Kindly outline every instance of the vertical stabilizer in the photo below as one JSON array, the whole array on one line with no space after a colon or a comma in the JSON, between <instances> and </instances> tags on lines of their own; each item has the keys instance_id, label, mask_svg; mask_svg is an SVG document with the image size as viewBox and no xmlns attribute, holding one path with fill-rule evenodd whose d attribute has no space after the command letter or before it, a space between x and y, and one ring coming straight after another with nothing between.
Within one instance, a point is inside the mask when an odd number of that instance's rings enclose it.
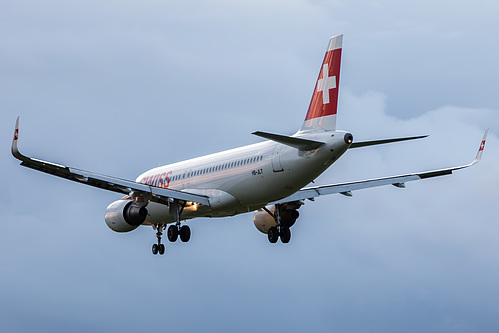
<instances>
[{"instance_id":1,"label":"vertical stabilizer","mask_svg":"<svg viewBox=\"0 0 499 333\"><path fill-rule=\"evenodd\" d=\"M339 35L331 38L325 55L315 87L307 114L303 125L300 131L336 130L336 119L338 99L340 72L341 56L343 35Z\"/></svg>"}]
</instances>

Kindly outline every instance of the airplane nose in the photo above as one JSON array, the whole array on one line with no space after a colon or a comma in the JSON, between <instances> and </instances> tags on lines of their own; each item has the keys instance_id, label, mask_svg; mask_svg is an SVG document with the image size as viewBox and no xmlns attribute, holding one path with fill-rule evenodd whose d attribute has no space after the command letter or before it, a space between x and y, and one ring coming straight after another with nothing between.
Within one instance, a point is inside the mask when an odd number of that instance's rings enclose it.
<instances>
[{"instance_id":1,"label":"airplane nose","mask_svg":"<svg viewBox=\"0 0 499 333\"><path fill-rule=\"evenodd\" d=\"M351 144L353 141L353 135L350 133L346 133L344 136L344 140L346 144Z\"/></svg>"}]
</instances>

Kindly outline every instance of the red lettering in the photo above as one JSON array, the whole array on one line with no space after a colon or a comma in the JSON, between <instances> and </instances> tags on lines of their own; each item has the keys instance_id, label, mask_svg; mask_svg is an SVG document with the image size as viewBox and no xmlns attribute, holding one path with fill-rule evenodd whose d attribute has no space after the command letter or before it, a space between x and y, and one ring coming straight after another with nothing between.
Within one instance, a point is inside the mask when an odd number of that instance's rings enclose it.
<instances>
[{"instance_id":1,"label":"red lettering","mask_svg":"<svg viewBox=\"0 0 499 333\"><path fill-rule=\"evenodd\" d=\"M168 188L170 184L171 179L170 176L172 175L172 171L168 171L170 172L164 172L160 174L156 174L151 176L145 177L140 180L140 182L145 184L150 185L166 188Z\"/></svg>"},{"instance_id":2,"label":"red lettering","mask_svg":"<svg viewBox=\"0 0 499 333\"><path fill-rule=\"evenodd\" d=\"M158 185L159 187L163 187L163 186L165 182L165 180L166 172L162 173L159 177L158 181Z\"/></svg>"},{"instance_id":3,"label":"red lettering","mask_svg":"<svg viewBox=\"0 0 499 333\"><path fill-rule=\"evenodd\" d=\"M167 188L168 188L170 184L171 179L170 178L171 173L172 175L172 171L170 171L164 176L166 176L165 181L166 184L162 187Z\"/></svg>"}]
</instances>

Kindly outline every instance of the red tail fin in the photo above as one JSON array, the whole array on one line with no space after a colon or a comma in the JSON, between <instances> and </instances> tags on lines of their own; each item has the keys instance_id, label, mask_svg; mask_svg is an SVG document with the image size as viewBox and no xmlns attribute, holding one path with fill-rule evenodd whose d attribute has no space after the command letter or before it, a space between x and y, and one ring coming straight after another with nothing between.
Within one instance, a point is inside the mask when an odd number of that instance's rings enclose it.
<instances>
[{"instance_id":1,"label":"red tail fin","mask_svg":"<svg viewBox=\"0 0 499 333\"><path fill-rule=\"evenodd\" d=\"M336 119L340 72L342 44L343 35L339 35L331 38L329 42L328 46L310 104L304 123L301 129L302 131L315 130L336 130Z\"/></svg>"}]
</instances>

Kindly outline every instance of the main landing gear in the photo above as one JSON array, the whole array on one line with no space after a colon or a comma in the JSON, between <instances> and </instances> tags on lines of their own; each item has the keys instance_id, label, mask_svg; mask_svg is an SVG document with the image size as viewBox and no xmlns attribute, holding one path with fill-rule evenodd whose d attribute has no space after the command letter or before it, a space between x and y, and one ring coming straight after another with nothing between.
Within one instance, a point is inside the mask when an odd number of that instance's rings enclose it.
<instances>
[{"instance_id":1,"label":"main landing gear","mask_svg":"<svg viewBox=\"0 0 499 333\"><path fill-rule=\"evenodd\" d=\"M182 242L187 242L190 240L191 232L189 226L186 225L180 226L180 222L175 225L170 225L167 232L167 236L169 241L172 242L176 242L176 241L179 235Z\"/></svg>"},{"instance_id":2,"label":"main landing gear","mask_svg":"<svg viewBox=\"0 0 499 333\"><path fill-rule=\"evenodd\" d=\"M189 226L185 225L181 226L180 219L181 214L185 206L185 202L181 204L176 200L170 203L170 214L174 216L177 222L175 225L169 225L167 232L167 237L170 242L175 242L180 235L181 242L189 242L191 235L191 231ZM160 223L153 226L153 228L157 230L156 234L157 240L157 244L153 244L152 248L152 252L154 255L158 254L163 255L165 252L165 246L161 242L163 232L166 228L166 224Z\"/></svg>"},{"instance_id":3,"label":"main landing gear","mask_svg":"<svg viewBox=\"0 0 499 333\"><path fill-rule=\"evenodd\" d=\"M167 232L167 237L170 242L175 242L180 235L180 240L183 242L189 242L191 235L191 231L188 225L184 225L180 227L179 222L178 224L169 226ZM162 255L165 253L165 245L161 243L161 240L163 232L166 228L166 224L160 224L153 226L157 231L156 235L157 239L157 244L153 244L152 249L152 253L155 255L159 254Z\"/></svg>"},{"instance_id":4,"label":"main landing gear","mask_svg":"<svg viewBox=\"0 0 499 333\"><path fill-rule=\"evenodd\" d=\"M281 214L279 205L275 205L275 214L270 211L266 208L263 208L266 212L274 218L277 224L277 226L270 227L267 233L270 243L276 243L280 237L282 243L289 243L291 236L290 226L294 224L294 221L298 218L299 214L295 209L288 218L283 220ZM288 221L291 217L292 222Z\"/></svg>"},{"instance_id":5,"label":"main landing gear","mask_svg":"<svg viewBox=\"0 0 499 333\"><path fill-rule=\"evenodd\" d=\"M278 228L274 226L275 227L271 227L268 231L268 238L271 243L276 243L279 237L280 237L282 243L289 243L289 242L291 238L291 232L289 228L287 227L282 227L282 225L279 229L281 230L278 230Z\"/></svg>"}]
</instances>

